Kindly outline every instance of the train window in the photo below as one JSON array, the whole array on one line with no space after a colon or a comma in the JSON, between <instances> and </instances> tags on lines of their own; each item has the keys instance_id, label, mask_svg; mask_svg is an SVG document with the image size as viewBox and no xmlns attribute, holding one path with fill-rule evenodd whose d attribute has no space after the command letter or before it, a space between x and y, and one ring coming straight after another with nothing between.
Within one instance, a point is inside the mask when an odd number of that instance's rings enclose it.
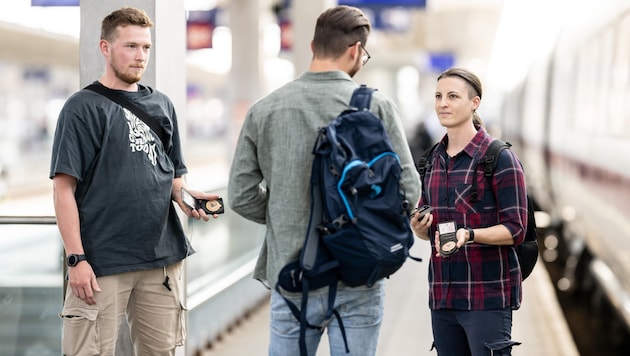
<instances>
[{"instance_id":1,"label":"train window","mask_svg":"<svg viewBox=\"0 0 630 356\"><path fill-rule=\"evenodd\" d=\"M619 135L623 138L630 137L630 12L627 12L618 25L616 33L615 51L611 70L610 93L608 106L611 111L610 116L611 132L615 135Z\"/></svg>"},{"instance_id":2,"label":"train window","mask_svg":"<svg viewBox=\"0 0 630 356\"><path fill-rule=\"evenodd\" d=\"M574 106L576 104L575 116L575 131L583 133L594 132L595 124L598 120L594 120L597 118L601 119L601 114L597 113L595 100L596 86L597 58L599 49L597 41L590 41L578 51L577 60L577 77Z\"/></svg>"},{"instance_id":3,"label":"train window","mask_svg":"<svg viewBox=\"0 0 630 356\"><path fill-rule=\"evenodd\" d=\"M603 115L603 120L596 127L596 132L601 135L608 136L615 132L612 127L611 122L611 109L608 105L608 99L610 96L610 85L612 70L613 55L614 49L615 33L613 28L609 26L598 38L601 46L596 70L596 75L595 102L600 116Z\"/></svg>"},{"instance_id":4,"label":"train window","mask_svg":"<svg viewBox=\"0 0 630 356\"><path fill-rule=\"evenodd\" d=\"M576 99L577 77L575 74L578 67L576 58L573 52L563 48L555 53L553 60L551 95L549 111L550 121L548 124L553 131L562 131L567 128L575 129L574 122L577 114Z\"/></svg>"}]
</instances>

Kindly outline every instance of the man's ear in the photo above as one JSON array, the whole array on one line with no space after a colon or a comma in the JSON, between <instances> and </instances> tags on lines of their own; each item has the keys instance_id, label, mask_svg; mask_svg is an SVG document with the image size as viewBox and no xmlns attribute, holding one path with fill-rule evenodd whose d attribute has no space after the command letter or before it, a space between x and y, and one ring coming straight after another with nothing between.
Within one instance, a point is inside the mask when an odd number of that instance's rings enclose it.
<instances>
[{"instance_id":1,"label":"man's ear","mask_svg":"<svg viewBox=\"0 0 630 356\"><path fill-rule=\"evenodd\" d=\"M353 62L357 59L355 58L360 55L359 47L360 47L359 42L356 42L354 45L350 46L349 47L351 58Z\"/></svg>"},{"instance_id":2,"label":"man's ear","mask_svg":"<svg viewBox=\"0 0 630 356\"><path fill-rule=\"evenodd\" d=\"M100 40L99 45L100 49L103 54L109 54L110 49L110 45L108 41L104 40Z\"/></svg>"}]
</instances>

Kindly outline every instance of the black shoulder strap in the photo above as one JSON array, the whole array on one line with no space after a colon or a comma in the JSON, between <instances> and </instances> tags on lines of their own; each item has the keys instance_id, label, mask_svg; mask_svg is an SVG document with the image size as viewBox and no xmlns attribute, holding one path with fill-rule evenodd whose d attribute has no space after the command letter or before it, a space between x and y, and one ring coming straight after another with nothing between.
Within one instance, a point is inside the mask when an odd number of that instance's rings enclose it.
<instances>
[{"instance_id":1,"label":"black shoulder strap","mask_svg":"<svg viewBox=\"0 0 630 356\"><path fill-rule=\"evenodd\" d=\"M497 139L491 142L482 158L480 159L479 163L482 167L484 171L484 175L489 178L491 178L495 170L498 163L499 156L502 150L513 146L509 143ZM474 202L479 200L478 194L477 179L473 176L471 195L471 201Z\"/></svg>"},{"instance_id":2,"label":"black shoulder strap","mask_svg":"<svg viewBox=\"0 0 630 356\"><path fill-rule=\"evenodd\" d=\"M85 89L91 90L104 96L123 107L126 108L132 112L153 130L158 136L162 143L164 150L168 149L167 148L166 134L163 128L154 118L149 115L139 106L116 92L96 83L93 83L85 87Z\"/></svg>"},{"instance_id":3,"label":"black shoulder strap","mask_svg":"<svg viewBox=\"0 0 630 356\"><path fill-rule=\"evenodd\" d=\"M497 139L492 141L481 160L480 164L484 166L484 175L488 177L492 176L495 169L498 163L498 158L502 150L508 148L512 146L509 142L504 142Z\"/></svg>"},{"instance_id":4,"label":"black shoulder strap","mask_svg":"<svg viewBox=\"0 0 630 356\"><path fill-rule=\"evenodd\" d=\"M432 164L430 160L430 157L435 149L439 143L436 143L431 147L424 151L419 160L416 167L418 172L420 176L420 182L422 194L423 196L427 190L424 188L424 179L427 172L432 168ZM412 258L415 259L417 258Z\"/></svg>"},{"instance_id":5,"label":"black shoulder strap","mask_svg":"<svg viewBox=\"0 0 630 356\"><path fill-rule=\"evenodd\" d=\"M432 164L429 162L429 158L439 143L436 143L431 147L424 151L417 164L417 169L420 175L421 181L422 182L426 173L432 168Z\"/></svg>"},{"instance_id":6,"label":"black shoulder strap","mask_svg":"<svg viewBox=\"0 0 630 356\"><path fill-rule=\"evenodd\" d=\"M350 108L355 108L358 110L369 110L372 96L372 94L376 89L368 87L364 84L361 84L360 87L355 89L351 98L349 105Z\"/></svg>"}]
</instances>

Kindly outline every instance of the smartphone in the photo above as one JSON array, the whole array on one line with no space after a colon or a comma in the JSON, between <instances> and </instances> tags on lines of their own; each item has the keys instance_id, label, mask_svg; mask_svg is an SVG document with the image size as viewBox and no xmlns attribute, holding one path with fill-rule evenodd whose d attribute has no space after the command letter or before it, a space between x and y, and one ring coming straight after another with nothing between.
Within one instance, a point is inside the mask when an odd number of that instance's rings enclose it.
<instances>
[{"instance_id":1,"label":"smartphone","mask_svg":"<svg viewBox=\"0 0 630 356\"><path fill-rule=\"evenodd\" d=\"M208 214L220 214L224 213L224 207L222 197L215 200L195 199L188 191L183 188L181 190L182 201L190 208L193 209L200 209L204 210Z\"/></svg>"},{"instance_id":2,"label":"smartphone","mask_svg":"<svg viewBox=\"0 0 630 356\"><path fill-rule=\"evenodd\" d=\"M181 188L181 195L183 203L192 209L196 209L196 201L194 197L186 190L183 188Z\"/></svg>"},{"instance_id":3,"label":"smartphone","mask_svg":"<svg viewBox=\"0 0 630 356\"><path fill-rule=\"evenodd\" d=\"M433 208L427 205L423 205L422 207L418 208L416 214L417 220L422 220L425 216L426 214L430 213L433 209Z\"/></svg>"},{"instance_id":4,"label":"smartphone","mask_svg":"<svg viewBox=\"0 0 630 356\"><path fill-rule=\"evenodd\" d=\"M456 225L455 221L449 221L437 224L439 235L440 249L440 253L443 257L447 257L454 253L458 250L456 244L457 244L456 233Z\"/></svg>"}]
</instances>

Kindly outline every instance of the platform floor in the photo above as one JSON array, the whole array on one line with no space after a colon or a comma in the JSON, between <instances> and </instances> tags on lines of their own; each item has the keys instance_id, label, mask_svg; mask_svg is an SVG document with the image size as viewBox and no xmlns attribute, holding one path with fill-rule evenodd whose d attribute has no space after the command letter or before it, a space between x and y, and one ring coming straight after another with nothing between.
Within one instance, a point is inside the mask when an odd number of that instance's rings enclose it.
<instances>
[{"instance_id":1,"label":"platform floor","mask_svg":"<svg viewBox=\"0 0 630 356\"><path fill-rule=\"evenodd\" d=\"M377 356L436 355L436 351L429 351L432 341L427 286L427 263L410 260L386 282L386 297L384 318L380 334ZM524 297L521 309L513 314L513 339L523 343L513 348L512 355L517 356L575 356L579 355L555 296L551 282L543 264L539 263L524 284ZM269 306L266 302L255 312L224 336L209 349L201 352L201 356L240 356L267 355L269 314ZM412 255L424 258L429 255L428 244L418 240L412 249ZM322 356L329 356L326 337L323 337L317 355Z\"/></svg>"}]
</instances>

